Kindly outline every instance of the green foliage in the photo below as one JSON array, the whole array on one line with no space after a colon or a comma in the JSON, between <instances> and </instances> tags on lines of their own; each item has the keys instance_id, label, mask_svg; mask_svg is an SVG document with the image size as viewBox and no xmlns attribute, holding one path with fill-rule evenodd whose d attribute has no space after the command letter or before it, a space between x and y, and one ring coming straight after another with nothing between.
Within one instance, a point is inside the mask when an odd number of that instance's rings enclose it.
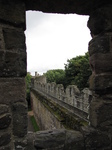
<instances>
[{"instance_id":1,"label":"green foliage","mask_svg":"<svg viewBox=\"0 0 112 150\"><path fill-rule=\"evenodd\" d=\"M39 126L38 126L34 117L35 116L31 116L30 118L32 123L32 125L34 129L35 133L37 131L39 131Z\"/></svg>"},{"instance_id":2,"label":"green foliage","mask_svg":"<svg viewBox=\"0 0 112 150\"><path fill-rule=\"evenodd\" d=\"M91 76L91 71L89 63L89 56L87 52L84 56L78 56L69 60L67 60L67 64L65 64L65 77L66 81L65 86L70 85L70 84L73 85L73 84L77 85L79 89L84 89L82 88L88 87L88 81L90 74Z\"/></svg>"},{"instance_id":3,"label":"green foliage","mask_svg":"<svg viewBox=\"0 0 112 150\"><path fill-rule=\"evenodd\" d=\"M57 69L55 70L48 70L45 74L47 81L47 82L52 83L50 82L55 82L57 84L63 84L65 77L65 71L61 69Z\"/></svg>"},{"instance_id":4,"label":"green foliage","mask_svg":"<svg viewBox=\"0 0 112 150\"><path fill-rule=\"evenodd\" d=\"M71 59L67 60L67 64L65 64L65 70L60 69L52 70L48 70L45 74L47 81L47 82L52 83L50 82L55 82L57 84L63 84L65 88L69 85L77 85L77 86L81 91L84 88L89 86L88 81L91 74L91 71L89 63L89 54L87 53L83 56L78 56Z\"/></svg>"},{"instance_id":5,"label":"green foliage","mask_svg":"<svg viewBox=\"0 0 112 150\"><path fill-rule=\"evenodd\" d=\"M25 76L26 86L26 99L28 102L28 107L30 107L31 106L30 101L30 87L32 75L31 77L30 73L27 73L26 78Z\"/></svg>"}]
</instances>

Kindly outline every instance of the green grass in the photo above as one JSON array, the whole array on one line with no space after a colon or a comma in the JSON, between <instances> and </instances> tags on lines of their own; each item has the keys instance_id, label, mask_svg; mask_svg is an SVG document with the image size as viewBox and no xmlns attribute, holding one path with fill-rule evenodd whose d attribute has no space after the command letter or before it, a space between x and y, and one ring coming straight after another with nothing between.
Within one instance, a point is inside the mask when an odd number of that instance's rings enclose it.
<instances>
[{"instance_id":1,"label":"green grass","mask_svg":"<svg viewBox=\"0 0 112 150\"><path fill-rule=\"evenodd\" d=\"M31 116L30 118L35 132L38 131L39 131L39 126L38 126L34 117L35 116Z\"/></svg>"}]
</instances>

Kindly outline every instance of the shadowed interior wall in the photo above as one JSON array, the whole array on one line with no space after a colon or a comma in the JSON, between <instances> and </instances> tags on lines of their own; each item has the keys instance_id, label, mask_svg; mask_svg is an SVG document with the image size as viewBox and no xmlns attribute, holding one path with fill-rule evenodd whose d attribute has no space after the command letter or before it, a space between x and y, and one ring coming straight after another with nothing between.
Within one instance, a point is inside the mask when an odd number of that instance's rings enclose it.
<instances>
[{"instance_id":1,"label":"shadowed interior wall","mask_svg":"<svg viewBox=\"0 0 112 150\"><path fill-rule=\"evenodd\" d=\"M71 150L75 149L88 150L92 149L105 150L112 150L112 83L112 67L111 63L112 59L112 2L109 0L69 0L26 0L0 0L0 149L3 150L23 149L28 150L31 146L35 149L45 149L54 150L58 149ZM90 16L88 23L91 33L93 39L89 42L89 48L90 62L92 70L92 75L90 81L90 87L93 92L93 98L90 104L90 109L89 113L90 119L90 126L82 129L81 132L72 131L74 132L63 130L57 130L43 133L43 132L30 135L32 137L31 139L27 133L27 108L25 92L26 59L26 54L25 37L24 32L26 24L25 15L25 10L39 10L44 12L67 13L76 13L84 15L87 14ZM62 135L60 140L58 140L59 135ZM52 140L52 142L47 142ZM44 144L42 144L44 140Z\"/></svg>"},{"instance_id":2,"label":"shadowed interior wall","mask_svg":"<svg viewBox=\"0 0 112 150\"><path fill-rule=\"evenodd\" d=\"M25 89L26 89L25 85L26 65L26 52L25 37L24 33L25 27L25 5L22 1L16 0L18 1L5 1L1 0L0 3L0 146L4 147L4 149L14 149L14 141L18 146L18 139L24 140L23 139L27 133L27 107ZM16 139L13 138L16 137Z\"/></svg>"}]
</instances>

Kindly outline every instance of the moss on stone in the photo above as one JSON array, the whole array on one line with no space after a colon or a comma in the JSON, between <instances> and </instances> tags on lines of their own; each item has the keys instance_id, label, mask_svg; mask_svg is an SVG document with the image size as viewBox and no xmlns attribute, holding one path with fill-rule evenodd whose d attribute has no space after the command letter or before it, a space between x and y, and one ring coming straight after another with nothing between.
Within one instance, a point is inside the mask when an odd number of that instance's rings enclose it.
<instances>
[{"instance_id":1,"label":"moss on stone","mask_svg":"<svg viewBox=\"0 0 112 150\"><path fill-rule=\"evenodd\" d=\"M31 92L33 92L33 93L37 98L44 106L45 107L57 118L66 129L80 130L81 126L85 126L88 125L88 122L84 121L84 120L79 118L79 117L74 114L70 112L66 109L50 99L46 98L45 96L41 96L36 90L32 89Z\"/></svg>"}]
</instances>

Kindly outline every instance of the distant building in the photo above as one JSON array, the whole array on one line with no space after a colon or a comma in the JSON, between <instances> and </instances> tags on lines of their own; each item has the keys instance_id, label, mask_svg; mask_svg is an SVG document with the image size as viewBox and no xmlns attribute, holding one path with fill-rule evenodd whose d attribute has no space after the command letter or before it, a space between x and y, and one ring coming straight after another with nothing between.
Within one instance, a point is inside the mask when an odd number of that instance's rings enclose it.
<instances>
[{"instance_id":1,"label":"distant building","mask_svg":"<svg viewBox=\"0 0 112 150\"><path fill-rule=\"evenodd\" d=\"M40 76L36 71L35 73L35 77L36 77Z\"/></svg>"}]
</instances>

